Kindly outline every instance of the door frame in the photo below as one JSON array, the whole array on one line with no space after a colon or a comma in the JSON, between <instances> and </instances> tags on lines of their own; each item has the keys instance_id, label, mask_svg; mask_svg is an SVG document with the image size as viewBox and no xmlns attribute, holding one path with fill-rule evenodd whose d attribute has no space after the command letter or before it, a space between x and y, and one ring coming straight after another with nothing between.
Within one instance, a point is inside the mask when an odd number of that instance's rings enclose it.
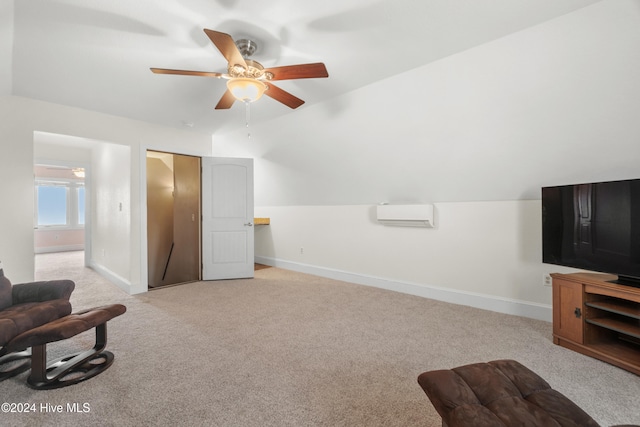
<instances>
[{"instance_id":1,"label":"door frame","mask_svg":"<svg viewBox=\"0 0 640 427\"><path fill-rule=\"evenodd\" d=\"M172 170L174 178L174 186L176 182L184 182L184 171L180 174L175 173L180 169L176 165L176 160L180 158L188 158L197 160L198 166L200 170L197 174L197 182L198 188L196 213L192 213L192 221L197 221L197 240L188 238L191 253L197 258L196 265L189 264L189 272L196 273L192 268L197 268L197 277L193 278L189 273L189 280L176 281L172 281L162 284L158 284L152 287L154 289L202 280L202 223L201 219L202 213L202 161L203 157L164 151L147 149L145 155L147 160L144 164L148 166L149 158L157 157L149 152L169 156L171 156L173 165ZM151 288L149 281L149 244L147 241L147 264L146 268L147 274L147 286ZM146 190L147 199L145 205L148 209L149 202L148 198L149 194L148 190L149 182L148 170L145 174ZM181 241L184 243L186 234L175 233L173 240L174 243ZM174 187L173 200L175 214L175 207L180 205L177 201L177 194ZM147 227L149 223L149 212L147 208ZM168 262L171 258L172 250L170 250ZM189 199L189 203L195 199L195 197ZM190 245L197 247L197 253L193 250L196 249ZM174 221L173 229L175 232L176 228ZM176 181L176 177L180 177L180 179ZM147 232L147 240L150 239ZM195 182L196 180L195 175L193 177ZM193 217L198 214L198 218ZM175 216L176 219L180 216ZM195 231L192 228L191 232Z\"/></svg>"},{"instance_id":2,"label":"door frame","mask_svg":"<svg viewBox=\"0 0 640 427\"><path fill-rule=\"evenodd\" d=\"M141 283L131 285L130 293L135 294L149 291L148 259L147 206L147 176L146 155L147 151L155 151L201 158L209 156L209 153L196 152L187 150L183 151L179 151L163 147L141 144L138 152L139 178L139 190L140 210L139 214L140 228L139 232L140 238L139 244L140 262L139 261L140 270L138 276ZM132 254L135 253L135 248L132 248ZM132 278L136 276L132 273ZM201 246L199 251L202 252Z\"/></svg>"}]
</instances>

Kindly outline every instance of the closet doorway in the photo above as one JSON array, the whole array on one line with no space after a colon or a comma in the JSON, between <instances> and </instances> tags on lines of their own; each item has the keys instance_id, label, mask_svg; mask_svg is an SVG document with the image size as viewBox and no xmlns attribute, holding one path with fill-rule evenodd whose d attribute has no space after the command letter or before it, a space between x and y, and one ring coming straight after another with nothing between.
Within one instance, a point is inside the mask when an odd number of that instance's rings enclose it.
<instances>
[{"instance_id":1,"label":"closet doorway","mask_svg":"<svg viewBox=\"0 0 640 427\"><path fill-rule=\"evenodd\" d=\"M201 159L198 157L148 150L146 159L147 173L147 227L148 261L148 289L200 280L201 252L201 205L200 201L201 189Z\"/></svg>"}]
</instances>

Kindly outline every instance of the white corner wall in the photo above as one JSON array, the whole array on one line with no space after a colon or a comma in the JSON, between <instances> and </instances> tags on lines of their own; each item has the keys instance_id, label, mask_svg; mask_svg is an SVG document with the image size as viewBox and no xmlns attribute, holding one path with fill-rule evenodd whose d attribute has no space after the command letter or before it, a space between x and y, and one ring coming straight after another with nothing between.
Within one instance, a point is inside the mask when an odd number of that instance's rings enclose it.
<instances>
[{"instance_id":1,"label":"white corner wall","mask_svg":"<svg viewBox=\"0 0 640 427\"><path fill-rule=\"evenodd\" d=\"M640 155L640 122L637 118L640 102L640 6L633 0L606 0L567 15L361 89L334 100L295 111L277 121L252 125L252 137L249 141L243 131L214 137L214 155L255 158L256 216L271 216L271 225L256 230L257 258L280 265L303 266L320 274L340 273L341 278L407 290L508 312L520 312L550 320L550 289L542 286L542 272L563 270L541 264L539 199L541 186L567 183L640 177L636 163ZM440 224L435 230L389 229L372 224L368 212L379 202L435 202Z\"/></svg>"}]
</instances>

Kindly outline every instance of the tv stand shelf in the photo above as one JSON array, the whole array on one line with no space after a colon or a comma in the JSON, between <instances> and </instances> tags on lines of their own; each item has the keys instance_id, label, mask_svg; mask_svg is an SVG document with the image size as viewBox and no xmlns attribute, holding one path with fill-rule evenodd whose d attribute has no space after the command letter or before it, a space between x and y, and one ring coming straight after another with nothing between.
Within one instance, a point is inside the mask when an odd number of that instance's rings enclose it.
<instances>
[{"instance_id":1,"label":"tv stand shelf","mask_svg":"<svg viewBox=\"0 0 640 427\"><path fill-rule=\"evenodd\" d=\"M601 327L608 330L631 336L632 337L640 339L640 327L628 324L624 321L608 318L594 318L592 319L587 319L586 322L593 325Z\"/></svg>"},{"instance_id":2,"label":"tv stand shelf","mask_svg":"<svg viewBox=\"0 0 640 427\"><path fill-rule=\"evenodd\" d=\"M618 277L609 275L590 273L559 274L553 273L553 329L554 343L589 356L594 357L634 373L640 376L640 288L610 283Z\"/></svg>"},{"instance_id":3,"label":"tv stand shelf","mask_svg":"<svg viewBox=\"0 0 640 427\"><path fill-rule=\"evenodd\" d=\"M637 304L630 302L622 300L602 300L604 301L592 302L588 302L584 305L591 307L602 310L640 320L640 309Z\"/></svg>"}]
</instances>

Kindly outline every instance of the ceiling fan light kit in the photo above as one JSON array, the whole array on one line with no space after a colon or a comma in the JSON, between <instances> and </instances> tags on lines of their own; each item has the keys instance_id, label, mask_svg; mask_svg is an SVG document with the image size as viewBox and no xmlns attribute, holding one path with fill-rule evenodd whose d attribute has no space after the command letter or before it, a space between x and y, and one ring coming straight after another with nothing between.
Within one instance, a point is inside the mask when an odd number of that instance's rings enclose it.
<instances>
[{"instance_id":1,"label":"ceiling fan light kit","mask_svg":"<svg viewBox=\"0 0 640 427\"><path fill-rule=\"evenodd\" d=\"M228 78L227 87L230 92L237 100L245 102L255 102L261 97L267 88L263 81L272 78L272 73L265 73L263 66L259 62L246 58L256 50L257 46L254 42L246 39L242 39L235 42L245 61L245 65L239 64L229 64L227 76L221 76L224 78Z\"/></svg>"},{"instance_id":2,"label":"ceiling fan light kit","mask_svg":"<svg viewBox=\"0 0 640 427\"><path fill-rule=\"evenodd\" d=\"M245 102L254 102L261 98L267 87L264 83L253 78L242 78L233 78L227 81L227 87L228 89L236 99Z\"/></svg>"},{"instance_id":3,"label":"ceiling fan light kit","mask_svg":"<svg viewBox=\"0 0 640 427\"><path fill-rule=\"evenodd\" d=\"M288 92L283 90L270 82L277 80L289 80L309 78L325 78L329 76L324 63L301 64L297 65L274 67L266 69L258 62L248 58L257 50L257 45L254 41L247 39L241 39L235 42L229 34L203 29L213 43L228 61L227 73L151 68L152 72L158 74L171 74L223 78L228 80L227 89L215 108L220 109L230 109L236 99L245 103L254 102L264 94L294 110L305 102Z\"/></svg>"}]
</instances>

